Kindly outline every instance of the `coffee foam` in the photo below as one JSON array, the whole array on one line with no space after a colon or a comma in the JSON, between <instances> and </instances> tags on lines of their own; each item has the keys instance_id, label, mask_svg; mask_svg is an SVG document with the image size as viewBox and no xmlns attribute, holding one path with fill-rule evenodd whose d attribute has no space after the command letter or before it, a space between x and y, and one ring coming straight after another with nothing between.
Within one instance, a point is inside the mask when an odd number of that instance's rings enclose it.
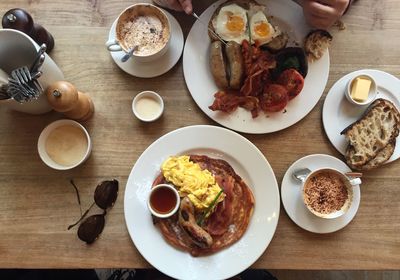
<instances>
[{"instance_id":1,"label":"coffee foam","mask_svg":"<svg viewBox=\"0 0 400 280\"><path fill-rule=\"evenodd\" d=\"M120 17L117 24L117 38L124 50L128 51L135 46L139 46L135 52L135 55L146 56L159 52L169 41L170 35L168 20L165 15L156 8L149 5L143 5L145 6L138 5L126 10Z\"/></svg>"}]
</instances>

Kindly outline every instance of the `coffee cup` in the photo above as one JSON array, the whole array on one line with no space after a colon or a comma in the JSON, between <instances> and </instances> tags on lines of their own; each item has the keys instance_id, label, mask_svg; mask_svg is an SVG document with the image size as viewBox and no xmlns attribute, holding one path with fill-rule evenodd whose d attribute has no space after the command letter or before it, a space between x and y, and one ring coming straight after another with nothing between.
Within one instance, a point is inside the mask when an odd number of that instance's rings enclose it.
<instances>
[{"instance_id":1,"label":"coffee cup","mask_svg":"<svg viewBox=\"0 0 400 280\"><path fill-rule=\"evenodd\" d=\"M0 29L0 68L10 76L11 71L24 66L30 67L36 58L40 46L27 35L20 31L12 29ZM0 100L0 106L4 106L16 111L33 114L42 114L51 111L52 108L48 102L45 94L41 94L38 98L21 104L13 99ZM42 75L37 79L44 90L51 84L57 81L64 79L63 73L53 60L45 53L45 58L41 67Z\"/></svg>"},{"instance_id":2,"label":"coffee cup","mask_svg":"<svg viewBox=\"0 0 400 280\"><path fill-rule=\"evenodd\" d=\"M67 119L63 119L53 122L44 128L39 137L37 146L39 155L43 162L50 167L57 170L68 170L76 167L80 165L88 159L91 153L92 145L91 139L86 129L79 123L75 121Z\"/></svg>"},{"instance_id":3,"label":"coffee cup","mask_svg":"<svg viewBox=\"0 0 400 280\"><path fill-rule=\"evenodd\" d=\"M133 49L132 58L139 62L147 62L156 60L166 53L169 47L171 34L171 27L168 17L164 11L154 5L146 3L139 3L131 6L124 10L118 17L115 30L116 38L110 40L106 42L106 47L110 52L121 51L128 53Z\"/></svg>"},{"instance_id":4,"label":"coffee cup","mask_svg":"<svg viewBox=\"0 0 400 280\"><path fill-rule=\"evenodd\" d=\"M302 198L305 205L311 213L321 218L331 219L340 217L348 211L351 205L353 198L353 186L361 183L360 178L353 178L349 177L344 173L336 169L330 168L321 168L311 172L303 179L302 190Z\"/></svg>"}]
</instances>

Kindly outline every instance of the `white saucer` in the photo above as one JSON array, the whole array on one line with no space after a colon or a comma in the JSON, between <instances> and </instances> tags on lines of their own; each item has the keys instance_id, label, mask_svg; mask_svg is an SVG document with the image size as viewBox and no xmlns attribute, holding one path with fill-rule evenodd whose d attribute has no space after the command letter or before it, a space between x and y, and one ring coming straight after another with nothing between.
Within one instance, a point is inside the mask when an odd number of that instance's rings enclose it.
<instances>
[{"instance_id":1,"label":"white saucer","mask_svg":"<svg viewBox=\"0 0 400 280\"><path fill-rule=\"evenodd\" d=\"M349 80L357 75L363 74L367 74L371 76L376 80L378 91L377 98L383 98L393 102L396 107L400 110L400 80L392 75L382 71L369 69L365 69L349 73L337 81L328 92L323 107L322 119L325 131L331 143L338 151L344 155L348 144L344 136L339 133L353 122L359 119L368 106L359 106L351 104L345 97L345 89ZM396 145L395 151L391 157L387 162L390 162L400 157L400 145Z\"/></svg>"},{"instance_id":2,"label":"white saucer","mask_svg":"<svg viewBox=\"0 0 400 280\"><path fill-rule=\"evenodd\" d=\"M165 73L171 69L177 62L182 54L184 42L183 33L181 28L179 24L175 18L169 13L167 11L163 10L168 17L171 25L171 36L169 49L167 51L160 59L153 61L144 63L138 62L131 58L125 63L121 62L121 58L125 53L124 51L110 52L111 55L114 61L122 70L131 75L142 78L150 78L159 76ZM115 20L111 27L109 34L108 39L115 39L115 29L117 20Z\"/></svg>"},{"instance_id":3,"label":"white saucer","mask_svg":"<svg viewBox=\"0 0 400 280\"><path fill-rule=\"evenodd\" d=\"M301 182L297 181L291 174L296 170L306 168L313 170L325 167L335 168L336 169L345 172L352 171L345 163L334 157L322 154L315 154L303 157L292 164L286 172L282 181L281 190L282 203L289 217L300 227L308 231L316 233L329 233L337 231L346 226L355 216L359 206L360 200L360 189L359 185L354 186L353 193L354 199L347 213L340 217L333 219L326 219L317 217L308 210L304 204L301 195Z\"/></svg>"}]
</instances>

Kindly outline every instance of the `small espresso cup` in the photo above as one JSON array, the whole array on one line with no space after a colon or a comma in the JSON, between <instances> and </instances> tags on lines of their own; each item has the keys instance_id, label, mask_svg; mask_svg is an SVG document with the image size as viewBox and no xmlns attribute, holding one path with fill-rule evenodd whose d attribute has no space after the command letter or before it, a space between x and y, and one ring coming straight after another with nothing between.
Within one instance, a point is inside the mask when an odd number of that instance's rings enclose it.
<instances>
[{"instance_id":1,"label":"small espresso cup","mask_svg":"<svg viewBox=\"0 0 400 280\"><path fill-rule=\"evenodd\" d=\"M319 217L329 219L337 218L345 214L350 208L353 198L353 186L360 184L361 180L358 178L353 178L349 177L339 170L331 168L320 168L309 173L303 181L302 188L302 198L305 205L310 212Z\"/></svg>"},{"instance_id":2,"label":"small espresso cup","mask_svg":"<svg viewBox=\"0 0 400 280\"><path fill-rule=\"evenodd\" d=\"M127 53L134 49L132 56L133 59L139 62L147 62L156 60L166 53L170 45L171 29L170 23L168 17L164 11L154 5L146 3L138 3L126 8L118 17L115 30L115 38L106 42L106 46L109 52L122 51Z\"/></svg>"}]
</instances>

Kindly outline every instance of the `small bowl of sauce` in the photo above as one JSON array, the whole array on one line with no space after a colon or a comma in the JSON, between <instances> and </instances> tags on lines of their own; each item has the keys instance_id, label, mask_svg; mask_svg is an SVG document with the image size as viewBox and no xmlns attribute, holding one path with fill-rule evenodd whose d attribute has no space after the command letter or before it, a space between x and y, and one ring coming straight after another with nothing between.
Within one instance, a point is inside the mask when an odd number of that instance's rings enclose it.
<instances>
[{"instance_id":1,"label":"small bowl of sauce","mask_svg":"<svg viewBox=\"0 0 400 280\"><path fill-rule=\"evenodd\" d=\"M57 170L69 170L83 163L90 155L92 146L90 136L84 127L76 121L65 119L56 121L48 125L41 133L38 140L38 153L43 162L50 167Z\"/></svg>"},{"instance_id":2,"label":"small bowl of sauce","mask_svg":"<svg viewBox=\"0 0 400 280\"><path fill-rule=\"evenodd\" d=\"M367 105L373 102L376 97L377 93L377 85L373 77L369 75L365 74L361 74L356 76L349 80L346 89L345 95L349 102L355 105Z\"/></svg>"},{"instance_id":3,"label":"small bowl of sauce","mask_svg":"<svg viewBox=\"0 0 400 280\"><path fill-rule=\"evenodd\" d=\"M152 215L161 218L167 218L171 216L176 213L179 208L180 204L180 197L178 192L172 185L166 184L161 184L154 186L151 190L148 201L148 207Z\"/></svg>"},{"instance_id":4,"label":"small bowl of sauce","mask_svg":"<svg viewBox=\"0 0 400 280\"><path fill-rule=\"evenodd\" d=\"M132 103L132 110L135 116L140 120L146 122L151 122L156 120L161 117L164 110L164 104L163 100L160 95L155 92L151 91L143 91L136 95Z\"/></svg>"}]
</instances>

